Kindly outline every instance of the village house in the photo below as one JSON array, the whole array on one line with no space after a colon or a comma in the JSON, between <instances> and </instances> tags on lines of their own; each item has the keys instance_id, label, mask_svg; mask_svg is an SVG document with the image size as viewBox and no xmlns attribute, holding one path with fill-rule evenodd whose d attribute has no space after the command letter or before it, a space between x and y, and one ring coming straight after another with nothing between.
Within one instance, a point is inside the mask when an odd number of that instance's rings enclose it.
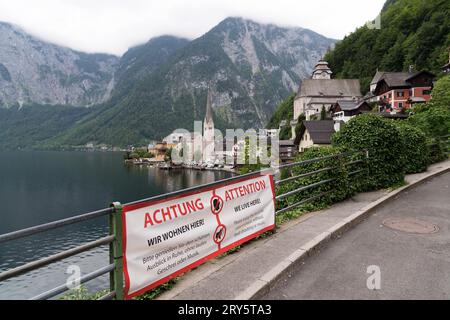
<instances>
[{"instance_id":1,"label":"village house","mask_svg":"<svg viewBox=\"0 0 450 320\"><path fill-rule=\"evenodd\" d=\"M294 102L294 120L290 124L294 127L297 123L296 121L301 114L305 115L306 120L318 119L324 107L327 113L333 105L339 100L358 100L362 98L360 87L360 83L358 79L331 79L332 72L326 61L320 60L315 67L311 79L303 80L300 86Z\"/></svg>"},{"instance_id":2,"label":"village house","mask_svg":"<svg viewBox=\"0 0 450 320\"><path fill-rule=\"evenodd\" d=\"M156 162L161 162L165 161L166 152L169 148L168 143L166 142L158 142L150 149L147 151L153 154L153 161Z\"/></svg>"},{"instance_id":3,"label":"village house","mask_svg":"<svg viewBox=\"0 0 450 320\"><path fill-rule=\"evenodd\" d=\"M279 159L281 163L292 162L294 161L296 156L298 153L298 149L295 144L294 140L280 140L279 143Z\"/></svg>"},{"instance_id":4,"label":"village house","mask_svg":"<svg viewBox=\"0 0 450 320\"><path fill-rule=\"evenodd\" d=\"M345 123L355 116L356 116L365 112L371 112L371 107L367 102L363 100L338 100L331 108L331 112L333 115L333 119L335 122L339 122L343 121Z\"/></svg>"},{"instance_id":5,"label":"village house","mask_svg":"<svg viewBox=\"0 0 450 320\"><path fill-rule=\"evenodd\" d=\"M299 142L299 151L302 152L309 148L314 147L329 145L331 145L331 138L335 131L334 126L335 122L331 120L323 120L319 121L303 121L303 125L298 138Z\"/></svg>"},{"instance_id":6,"label":"village house","mask_svg":"<svg viewBox=\"0 0 450 320\"><path fill-rule=\"evenodd\" d=\"M381 107L381 111L400 111L411 108L415 104L428 102L431 98L431 93L435 76L435 75L427 71L413 72L382 72L378 71L375 75L371 83L370 90L373 94Z\"/></svg>"}]
</instances>

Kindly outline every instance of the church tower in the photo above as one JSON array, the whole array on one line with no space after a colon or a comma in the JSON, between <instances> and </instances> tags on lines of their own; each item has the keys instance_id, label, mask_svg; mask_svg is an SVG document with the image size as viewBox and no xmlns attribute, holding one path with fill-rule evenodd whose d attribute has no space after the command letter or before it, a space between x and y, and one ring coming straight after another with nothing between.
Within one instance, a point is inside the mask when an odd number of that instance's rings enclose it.
<instances>
[{"instance_id":1,"label":"church tower","mask_svg":"<svg viewBox=\"0 0 450 320\"><path fill-rule=\"evenodd\" d=\"M316 65L312 74L312 79L320 80L321 79L331 79L332 72L328 65L328 62L324 61L326 60L321 59Z\"/></svg>"},{"instance_id":2,"label":"church tower","mask_svg":"<svg viewBox=\"0 0 450 320\"><path fill-rule=\"evenodd\" d=\"M206 109L206 112L203 125L203 162L210 162L215 160L214 139L214 126L212 106L212 95L210 90L208 89Z\"/></svg>"}]
</instances>

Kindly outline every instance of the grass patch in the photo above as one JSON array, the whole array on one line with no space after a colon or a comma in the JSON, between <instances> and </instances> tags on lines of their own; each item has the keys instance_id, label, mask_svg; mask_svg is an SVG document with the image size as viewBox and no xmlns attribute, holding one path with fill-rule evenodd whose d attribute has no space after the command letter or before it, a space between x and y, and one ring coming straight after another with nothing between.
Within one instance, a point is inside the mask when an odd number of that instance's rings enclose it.
<instances>
[{"instance_id":1,"label":"grass patch","mask_svg":"<svg viewBox=\"0 0 450 320\"><path fill-rule=\"evenodd\" d=\"M181 278L181 276L179 276L172 279L168 282L153 289L141 295L134 298L136 300L152 300L156 298L165 292L171 290Z\"/></svg>"},{"instance_id":2,"label":"grass patch","mask_svg":"<svg viewBox=\"0 0 450 320\"><path fill-rule=\"evenodd\" d=\"M93 293L88 291L88 289L84 286L82 285L77 288L73 289L72 289L68 292L59 298L59 300L96 300L100 299L104 295L108 294L109 290L106 289L99 291Z\"/></svg>"},{"instance_id":3,"label":"grass patch","mask_svg":"<svg viewBox=\"0 0 450 320\"><path fill-rule=\"evenodd\" d=\"M403 180L401 181L400 181L394 184L388 188L389 193L390 192L405 186L409 184L405 181L407 180Z\"/></svg>"}]
</instances>

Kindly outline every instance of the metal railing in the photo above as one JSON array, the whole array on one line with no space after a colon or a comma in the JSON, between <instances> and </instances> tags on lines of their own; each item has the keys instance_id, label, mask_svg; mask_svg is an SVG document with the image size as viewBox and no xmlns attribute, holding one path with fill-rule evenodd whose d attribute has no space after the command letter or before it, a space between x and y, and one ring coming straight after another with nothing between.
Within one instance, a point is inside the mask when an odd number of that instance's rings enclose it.
<instances>
[{"instance_id":1,"label":"metal railing","mask_svg":"<svg viewBox=\"0 0 450 320\"><path fill-rule=\"evenodd\" d=\"M323 179L307 184L296 187L292 190L283 193L277 192L276 197L278 207L279 201L294 196L304 193L305 191L317 189L322 186L330 186L329 189L323 192L315 193L309 197L305 196L299 198L297 202L285 206L276 210L276 215L291 211L309 202L313 201L331 194L335 191L331 184L339 179L338 177ZM352 160L347 162L343 161L342 165L348 169L353 170L347 173L347 179L356 175L367 171L367 166L366 164L369 158L368 151L363 151L349 152L317 158L300 162L282 165L277 168L282 170L291 169L296 169L310 165L326 162L330 160L343 159L360 156L362 159ZM282 179L278 179L274 176L276 187L289 183L298 182L306 178L310 178L328 173L331 171L340 170L340 165L330 165L326 163L324 167L319 169L298 174L291 172L288 177ZM358 164L364 164L364 169L351 169Z\"/></svg>"},{"instance_id":2,"label":"metal railing","mask_svg":"<svg viewBox=\"0 0 450 320\"><path fill-rule=\"evenodd\" d=\"M66 219L56 221L9 233L0 235L0 244L16 240L62 227L79 223L105 216L109 216L110 235L82 245L69 249L47 257L27 263L18 267L10 269L0 273L0 282L40 268L101 246L110 244L110 264L81 277L77 282L81 284L106 274L110 273L110 292L102 298L119 299L123 299L123 284L121 260L122 253L121 246L122 241L121 236L122 222L121 211L121 205L115 202L111 207L80 215ZM33 297L29 300L40 300L52 298L71 289L65 283L53 289Z\"/></svg>"},{"instance_id":3,"label":"metal railing","mask_svg":"<svg viewBox=\"0 0 450 320\"><path fill-rule=\"evenodd\" d=\"M44 224L29 228L0 235L0 244L42 233L48 231L106 216L109 216L109 235L98 239L35 261L4 271L0 275L0 282L15 277L101 246L109 245L109 264L79 278L77 283L82 284L109 273L110 284L109 291L99 299L106 300L115 299L119 300L124 299L122 253L122 205L118 202L114 202L107 208L69 218ZM335 170L339 170L338 166L327 166L313 171L295 174L296 169L335 159L350 159L344 166L351 168L358 164L365 164L369 155L365 150L357 152L349 152L293 163L233 177L210 183L152 197L129 203L128 205L154 200L160 200L179 195L202 188L218 185L241 178L263 175L269 173L273 175L276 187L290 183L301 181L302 179L314 177ZM313 191L319 187L335 182L337 178L329 178L304 185L284 193L277 193L276 198L277 205L282 200L309 190ZM292 210L304 204L328 195L335 190L331 189L302 199L277 210L276 215ZM31 300L40 300L53 298L71 289L65 283L31 298ZM282 170L291 170L290 176L282 179L277 178ZM366 165L364 168L355 170L348 173L348 177L356 175L365 171ZM362 155L362 159L351 160L350 158Z\"/></svg>"},{"instance_id":4,"label":"metal railing","mask_svg":"<svg viewBox=\"0 0 450 320\"><path fill-rule=\"evenodd\" d=\"M440 142L443 144L445 151L449 156L450 154L450 135L446 135L446 136L439 137L438 140Z\"/></svg>"}]
</instances>

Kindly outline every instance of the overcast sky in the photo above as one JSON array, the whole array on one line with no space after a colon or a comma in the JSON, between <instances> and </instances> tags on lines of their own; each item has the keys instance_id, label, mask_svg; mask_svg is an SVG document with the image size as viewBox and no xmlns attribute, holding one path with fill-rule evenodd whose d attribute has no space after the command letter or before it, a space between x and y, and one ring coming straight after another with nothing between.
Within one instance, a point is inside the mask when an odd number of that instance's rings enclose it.
<instances>
[{"instance_id":1,"label":"overcast sky","mask_svg":"<svg viewBox=\"0 0 450 320\"><path fill-rule=\"evenodd\" d=\"M145 42L156 35L169 34L186 37L191 39L199 37L228 16L239 16L260 22L277 24L281 26L295 26L307 28L332 38L340 39L367 21L373 20L378 14L386 0L222 0L0 0L0 21L17 24L28 32L43 39L78 50L89 52L104 52L120 55L131 46Z\"/></svg>"}]
</instances>

